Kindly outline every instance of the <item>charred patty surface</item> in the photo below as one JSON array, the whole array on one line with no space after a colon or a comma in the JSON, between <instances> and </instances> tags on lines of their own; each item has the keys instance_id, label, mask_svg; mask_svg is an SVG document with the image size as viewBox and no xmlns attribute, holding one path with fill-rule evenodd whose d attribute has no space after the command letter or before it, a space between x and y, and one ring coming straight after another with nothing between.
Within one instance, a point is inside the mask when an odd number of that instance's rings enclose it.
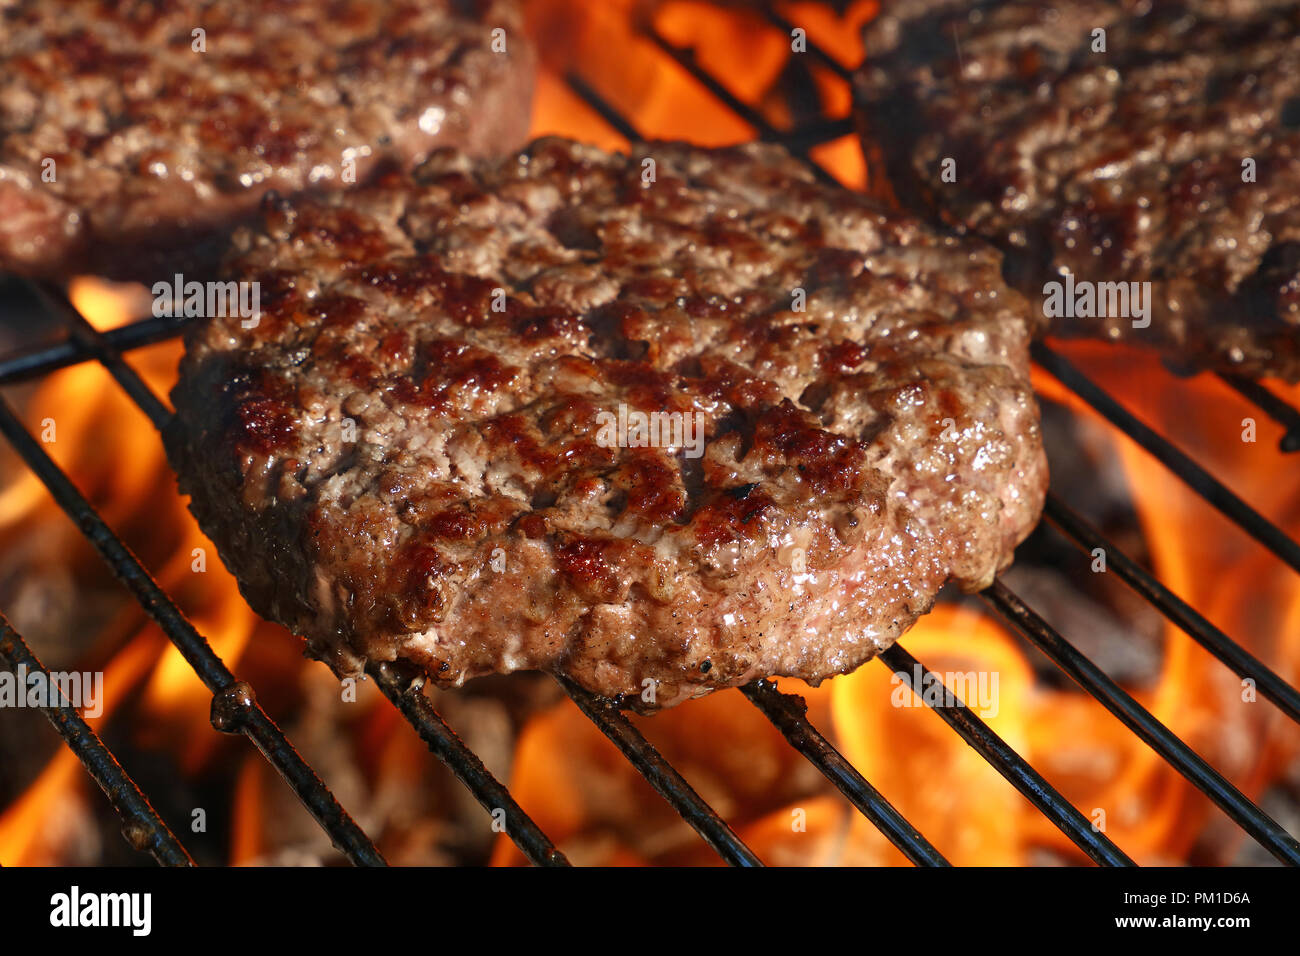
<instances>
[{"instance_id":1,"label":"charred patty surface","mask_svg":"<svg viewBox=\"0 0 1300 956\"><path fill-rule=\"evenodd\" d=\"M377 164L413 165L438 145L454 145L481 155L519 147L527 135L534 57L522 34L520 13L513 0L275 0L269 3L201 0L0 0L0 270L45 276L92 270L146 279L171 278L164 266L199 264L226 226L254 212L262 193L336 188L367 179Z\"/></svg>"},{"instance_id":2,"label":"charred patty surface","mask_svg":"<svg viewBox=\"0 0 1300 956\"><path fill-rule=\"evenodd\" d=\"M1135 328L1130 314L1063 318L1056 330L1156 346L1190 365L1300 379L1300 3L1295 0L1071 0L1064 2L927 0L894 3L865 28L866 62L856 83L870 151L880 150L900 198L953 224L996 241L1007 253L1015 283L1041 303L1044 285L1067 271L1086 282L1151 282L1150 327ZM942 163L955 159L955 182L942 180Z\"/></svg>"},{"instance_id":3,"label":"charred patty surface","mask_svg":"<svg viewBox=\"0 0 1300 956\"><path fill-rule=\"evenodd\" d=\"M372 188L312 200L266 201L261 228L238 234L228 274L260 283L263 313L255 329L232 317L190 327L167 445L193 509L257 611L290 627L340 674L355 673L367 659L409 659L445 684L518 668L562 671L594 691L656 707L770 674L818 679L853 669L898 638L950 579L969 589L987 584L1038 519L1047 477L1027 365L1027 302L1003 283L995 249L946 236L856 194L822 186L779 148L755 145L712 151L672 143L637 146L629 157L551 138L498 161L475 161L456 151L438 151L411 177L392 173Z\"/></svg>"}]
</instances>

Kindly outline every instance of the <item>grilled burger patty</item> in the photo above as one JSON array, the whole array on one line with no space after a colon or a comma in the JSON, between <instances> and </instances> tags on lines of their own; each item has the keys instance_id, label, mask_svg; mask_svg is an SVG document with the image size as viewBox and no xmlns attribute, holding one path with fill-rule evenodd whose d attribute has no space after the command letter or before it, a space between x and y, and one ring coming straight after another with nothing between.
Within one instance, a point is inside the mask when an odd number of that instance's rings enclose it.
<instances>
[{"instance_id":1,"label":"grilled burger patty","mask_svg":"<svg viewBox=\"0 0 1300 956\"><path fill-rule=\"evenodd\" d=\"M520 668L560 671L604 696L629 695L646 710L770 674L818 680L853 669L898 638L950 579L971 590L988 584L1038 518L1047 478L1027 364L1030 322L1026 300L1004 285L995 249L946 236L858 195L820 185L780 148L756 145L713 151L673 143L637 147L631 157L547 138L489 163L439 150L411 177L396 173L348 195L265 201L260 227L237 234L228 275L261 284L262 318L249 330L235 317L190 325L167 446L192 508L257 611L288 626L341 675L357 673L367 659L415 661L442 684Z\"/></svg>"},{"instance_id":2,"label":"grilled burger patty","mask_svg":"<svg viewBox=\"0 0 1300 956\"><path fill-rule=\"evenodd\" d=\"M0 271L49 276L95 270L153 281L174 267L204 262L204 252L222 247L210 238L256 210L257 201L269 188L285 193L362 182L380 162L411 166L437 145L456 145L479 155L520 146L527 135L534 57L522 34L520 10L509 0L280 0L270 4L204 0L0 0Z\"/></svg>"},{"instance_id":3,"label":"grilled burger patty","mask_svg":"<svg viewBox=\"0 0 1300 956\"><path fill-rule=\"evenodd\" d=\"M856 82L869 152L881 151L892 184L903 201L998 243L1007 253L1011 279L1037 302L1064 270L1087 282L1151 282L1150 327L1135 328L1129 314L1064 319L1056 329L1156 346L1192 365L1300 379L1300 2L1290 0L1164 0L1154 3L1084 0L1057 2L926 0L893 4L865 28L866 62ZM944 159L955 159L955 182L942 181ZM1101 29L1106 51L1093 51Z\"/></svg>"}]
</instances>

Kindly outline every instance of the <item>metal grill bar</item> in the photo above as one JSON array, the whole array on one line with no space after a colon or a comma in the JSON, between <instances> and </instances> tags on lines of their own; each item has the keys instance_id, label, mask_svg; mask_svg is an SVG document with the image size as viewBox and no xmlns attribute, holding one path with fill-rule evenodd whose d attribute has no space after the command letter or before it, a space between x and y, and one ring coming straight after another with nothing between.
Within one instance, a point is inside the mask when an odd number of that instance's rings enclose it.
<instances>
[{"instance_id":1,"label":"metal grill bar","mask_svg":"<svg viewBox=\"0 0 1300 956\"><path fill-rule=\"evenodd\" d=\"M712 94L754 129L762 140L782 143L793 154L804 160L820 181L828 184L839 185L838 180L826 169L812 160L807 147L794 136L776 129L761 113L737 97L722 82L700 67L692 50L675 46L650 25L645 28L646 34L654 43Z\"/></svg>"},{"instance_id":2,"label":"metal grill bar","mask_svg":"<svg viewBox=\"0 0 1300 956\"><path fill-rule=\"evenodd\" d=\"M581 710L620 750L653 787L704 839L725 861L734 866L763 866L760 859L698 794L681 775L644 737L613 702L593 695L566 676L556 675L557 680Z\"/></svg>"},{"instance_id":3,"label":"metal grill bar","mask_svg":"<svg viewBox=\"0 0 1300 956\"><path fill-rule=\"evenodd\" d=\"M185 849L159 816L143 793L96 733L67 700L62 704L40 707L47 719L87 769L124 822L123 834L132 848L151 854L159 864L170 866L193 866L193 861ZM0 657L16 672L20 664L29 674L42 673L47 679L46 687L54 687L48 671L5 617L0 613Z\"/></svg>"},{"instance_id":4,"label":"metal grill bar","mask_svg":"<svg viewBox=\"0 0 1300 956\"><path fill-rule=\"evenodd\" d=\"M818 145L836 140L854 132L853 122L849 117L844 118L808 123L781 134L781 143L793 152L802 153Z\"/></svg>"},{"instance_id":5,"label":"metal grill bar","mask_svg":"<svg viewBox=\"0 0 1300 956\"><path fill-rule=\"evenodd\" d=\"M1164 465L1203 498L1295 570L1300 571L1300 545L1212 476L1193 460L1128 411L1117 401L1078 370L1074 365L1042 343L1033 343L1032 354L1036 362Z\"/></svg>"},{"instance_id":6,"label":"metal grill bar","mask_svg":"<svg viewBox=\"0 0 1300 956\"><path fill-rule=\"evenodd\" d=\"M73 338L59 343L11 355L0 360L0 385L11 385L38 378L58 370L95 358L94 354L85 344ZM177 337L187 319L179 316L159 319L146 319L100 334L108 347L120 353L154 344Z\"/></svg>"},{"instance_id":7,"label":"metal grill bar","mask_svg":"<svg viewBox=\"0 0 1300 956\"><path fill-rule=\"evenodd\" d=\"M132 368L123 359L119 350L100 336L97 330L76 309L68 300L62 291L48 283L27 283L42 302L69 330L74 340L78 342L109 371L112 376L160 431L165 427L172 413Z\"/></svg>"},{"instance_id":8,"label":"metal grill bar","mask_svg":"<svg viewBox=\"0 0 1300 956\"><path fill-rule=\"evenodd\" d=\"M1084 689L1217 805L1280 861L1295 866L1300 864L1300 843L1266 814L1043 620L999 580L980 595Z\"/></svg>"},{"instance_id":9,"label":"metal grill bar","mask_svg":"<svg viewBox=\"0 0 1300 956\"><path fill-rule=\"evenodd\" d=\"M18 419L6 401L0 400L0 434L7 438L123 584L163 630L212 693L215 697L245 686L240 683L122 541L112 531ZM282 731L251 696L241 696L231 714L230 730L246 734L273 765L341 851L359 865L384 865L383 857L285 737Z\"/></svg>"},{"instance_id":10,"label":"metal grill bar","mask_svg":"<svg viewBox=\"0 0 1300 956\"><path fill-rule=\"evenodd\" d=\"M424 676L408 674L399 666L385 663L367 666L367 671L385 695L416 730L429 748L471 792L488 812L504 811L507 833L530 861L539 866L570 866L569 862L518 804L506 788L489 772L480 759L455 733L433 707L422 691Z\"/></svg>"},{"instance_id":11,"label":"metal grill bar","mask_svg":"<svg viewBox=\"0 0 1300 956\"><path fill-rule=\"evenodd\" d=\"M851 83L853 71L841 63L809 38L806 37L807 53L847 83ZM773 25L787 36L791 36L796 28L794 24L779 14L774 8L767 6L762 12Z\"/></svg>"},{"instance_id":12,"label":"metal grill bar","mask_svg":"<svg viewBox=\"0 0 1300 956\"><path fill-rule=\"evenodd\" d=\"M1254 404L1286 429L1279 443L1280 450L1289 453L1300 450L1300 411L1289 404L1259 383L1239 376L1220 374L1219 378L1249 401Z\"/></svg>"},{"instance_id":13,"label":"metal grill bar","mask_svg":"<svg viewBox=\"0 0 1300 956\"><path fill-rule=\"evenodd\" d=\"M946 867L951 865L928 840L897 811L834 747L806 718L807 704L802 698L781 692L769 681L761 680L740 688L741 692L768 718L794 748L812 764L913 863L919 866Z\"/></svg>"},{"instance_id":14,"label":"metal grill bar","mask_svg":"<svg viewBox=\"0 0 1300 956\"><path fill-rule=\"evenodd\" d=\"M670 58L685 70L716 98L747 123L761 139L774 142L782 140L782 134L757 110L739 98L721 81L699 66L693 49L677 47L651 26L647 25L644 31L646 36Z\"/></svg>"},{"instance_id":15,"label":"metal grill bar","mask_svg":"<svg viewBox=\"0 0 1300 956\"><path fill-rule=\"evenodd\" d=\"M1099 864L1113 866L1136 866L1134 862L1107 837L1093 828L1088 819L1074 807L1031 766L960 700L956 699L952 706L929 706L954 730L1089 857ZM939 680L914 657L896 643L879 656L879 660L891 669L924 700L922 689L915 686L916 674L925 683Z\"/></svg>"},{"instance_id":16,"label":"metal grill bar","mask_svg":"<svg viewBox=\"0 0 1300 956\"><path fill-rule=\"evenodd\" d=\"M1049 493L1044 512L1047 518L1071 538L1087 553L1099 548L1105 552L1108 568L1114 569L1129 586L1218 659L1240 676L1254 680L1261 692L1293 720L1300 722L1300 692L1220 630L1119 549L1054 494Z\"/></svg>"},{"instance_id":17,"label":"metal grill bar","mask_svg":"<svg viewBox=\"0 0 1300 956\"><path fill-rule=\"evenodd\" d=\"M565 75L565 80L578 96L582 99L612 128L630 142L640 142L643 138L641 133L615 108L576 72L571 71Z\"/></svg>"}]
</instances>

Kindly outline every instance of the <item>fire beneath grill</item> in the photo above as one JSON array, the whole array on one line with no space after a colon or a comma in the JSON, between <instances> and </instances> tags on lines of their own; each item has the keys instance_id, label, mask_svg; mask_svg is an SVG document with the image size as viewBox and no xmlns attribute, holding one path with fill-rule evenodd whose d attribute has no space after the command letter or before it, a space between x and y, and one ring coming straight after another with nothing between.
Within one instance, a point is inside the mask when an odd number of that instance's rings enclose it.
<instances>
[{"instance_id":1,"label":"fire beneath grill","mask_svg":"<svg viewBox=\"0 0 1300 956\"><path fill-rule=\"evenodd\" d=\"M270 712L392 863L526 862L514 844L440 766L369 681L352 700L322 665L301 660L296 639L254 615L177 494L154 427L100 365L86 362L51 374L22 396L26 423L52 456ZM117 587L39 481L6 450L0 497L0 605L50 666L104 671L103 715L92 721L200 862L335 862L341 858L258 753L211 731L211 694L163 631ZM776 21L738 5L534 0L529 25L545 56L533 128L619 148L627 139L601 105L645 135L716 145L816 127L802 142L811 158L848 186L871 189L851 128L845 69L858 61L857 27L876 5L782 4ZM1139 864L1258 862L1268 858L1200 791L1087 694L1053 676L1043 656L972 600L953 595L905 636L901 645L958 689L969 707ZM1300 683L1300 590L1294 573L1048 374L1035 369L1038 392L1056 410L1045 425L1068 455L1053 456L1054 488L1069 500L1105 481L1123 490L1126 520L1107 528L1164 583L1291 684ZM1142 612L1098 555L1081 554L1042 531L1039 546L1006 580L1045 596L1041 609L1060 632L1086 646L1101 614L1119 618L1121 637L1095 655L1155 717L1291 830L1300 815L1300 729L1176 626ZM544 832L577 864L716 864L717 856L550 680L517 674L429 696ZM780 689L806 697L811 721L953 864L1084 863L1079 849L884 666L871 665L815 688L782 679ZM761 858L772 864L900 864L906 857L834 789L739 692L725 692L634 723ZM1207 374L1179 381L1149 356L1117 348L1070 344L1059 348L1084 372L1292 537L1300 536L1300 488L1288 480L1278 425L1224 382ZM30 733L49 747L28 747L19 790L0 793L0 858L6 864L100 863L129 859L111 836L111 815L73 753L47 733ZM100 330L120 327L148 310L143 290L82 279L68 290L73 303ZM131 352L130 362L158 395L173 384L180 347L171 341ZM794 54L782 16L841 65ZM701 87L694 64L727 83L720 96ZM1300 388L1269 386L1292 406L1300 405ZM724 101L727 94L756 111L749 117Z\"/></svg>"}]
</instances>

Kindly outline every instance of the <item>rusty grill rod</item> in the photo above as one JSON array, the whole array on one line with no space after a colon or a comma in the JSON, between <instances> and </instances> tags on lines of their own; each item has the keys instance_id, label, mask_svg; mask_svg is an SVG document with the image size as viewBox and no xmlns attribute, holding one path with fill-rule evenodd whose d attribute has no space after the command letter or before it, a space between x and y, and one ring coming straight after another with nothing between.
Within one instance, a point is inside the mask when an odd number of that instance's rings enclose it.
<instances>
[{"instance_id":1,"label":"rusty grill rod","mask_svg":"<svg viewBox=\"0 0 1300 956\"><path fill-rule=\"evenodd\" d=\"M1219 374L1221 380L1284 427L1285 431L1279 443L1279 449L1287 454L1300 450L1300 412L1260 383L1237 375Z\"/></svg>"},{"instance_id":2,"label":"rusty grill rod","mask_svg":"<svg viewBox=\"0 0 1300 956\"><path fill-rule=\"evenodd\" d=\"M642 141L642 134L614 107L576 71L571 71L565 74L565 81L583 101L587 103L608 125L630 142Z\"/></svg>"},{"instance_id":3,"label":"rusty grill rod","mask_svg":"<svg viewBox=\"0 0 1300 956\"><path fill-rule=\"evenodd\" d=\"M853 71L807 37L807 53L846 83L852 83ZM781 15L771 6L766 6L762 12L770 22L788 38L791 38L796 25Z\"/></svg>"},{"instance_id":4,"label":"rusty grill rod","mask_svg":"<svg viewBox=\"0 0 1300 956\"><path fill-rule=\"evenodd\" d=\"M63 703L40 707L51 724L82 763L123 820L123 835L135 849L149 853L162 866L193 866L193 859L162 820L138 786L74 706L65 699ZM16 671L21 664L29 674L40 673L45 675L48 686L54 686L45 667L6 618L0 612L0 658Z\"/></svg>"},{"instance_id":5,"label":"rusty grill rod","mask_svg":"<svg viewBox=\"0 0 1300 956\"><path fill-rule=\"evenodd\" d=\"M651 26L646 25L645 31L648 38L675 62L713 95L755 130L761 140L781 143L793 154L804 160L820 182L831 185L840 185L835 177L821 165L813 161L804 142L800 138L797 131L782 131L777 129L757 110L739 98L723 83L699 65L692 49L679 47L670 42Z\"/></svg>"},{"instance_id":6,"label":"rusty grill rod","mask_svg":"<svg viewBox=\"0 0 1300 956\"><path fill-rule=\"evenodd\" d=\"M477 754L466 745L433 707L427 696L423 693L424 677L403 673L400 667L385 663L367 666L367 671L384 694L415 729L434 755L451 769L490 814L500 809L505 814L505 830L529 860L539 866L563 867L570 865L568 860L517 803L507 789L488 771Z\"/></svg>"},{"instance_id":7,"label":"rusty grill rod","mask_svg":"<svg viewBox=\"0 0 1300 956\"><path fill-rule=\"evenodd\" d=\"M16 352L0 359L0 385L11 385L33 380L94 358L92 350L74 337L54 344ZM105 346L120 353L159 343L179 336L184 323L192 320L182 317L170 317L161 319L145 319L99 334Z\"/></svg>"},{"instance_id":8,"label":"rusty grill rod","mask_svg":"<svg viewBox=\"0 0 1300 956\"><path fill-rule=\"evenodd\" d=\"M51 283L29 282L28 285L48 311L55 315L69 330L73 340L79 343L104 366L137 406L142 410L160 432L165 426L173 413L134 370L124 360L120 351L104 339L85 317L81 315L61 291Z\"/></svg>"}]
</instances>

